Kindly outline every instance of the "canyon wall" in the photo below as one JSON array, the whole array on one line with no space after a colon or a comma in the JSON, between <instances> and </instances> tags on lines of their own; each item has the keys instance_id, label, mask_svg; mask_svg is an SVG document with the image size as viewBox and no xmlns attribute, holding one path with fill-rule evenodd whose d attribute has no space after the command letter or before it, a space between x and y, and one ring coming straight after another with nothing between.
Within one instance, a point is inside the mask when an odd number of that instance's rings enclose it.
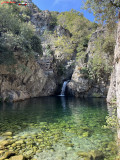
<instances>
[{"instance_id":1,"label":"canyon wall","mask_svg":"<svg viewBox=\"0 0 120 160\"><path fill-rule=\"evenodd\" d=\"M1 65L0 68L1 68L0 73L0 99L4 101L14 101L23 100L29 98L35 97L44 96L54 95L56 88L55 78L53 72L53 67L52 65L53 59L49 58L42 58L39 62L39 63L33 59L25 60L27 59L22 59L17 61L17 65L11 66L10 67L8 66Z\"/></svg>"},{"instance_id":2,"label":"canyon wall","mask_svg":"<svg viewBox=\"0 0 120 160\"><path fill-rule=\"evenodd\" d=\"M75 39L70 38L73 36L74 37L70 31L62 26L58 24L53 24L53 19L51 11L41 11L36 7L32 8L32 13L30 19L31 22L34 27L36 34L40 37L41 41L42 48L43 54L35 53L34 57L29 57L28 59L21 57L19 52L15 52L14 55L17 61L17 64L11 66L3 65L0 66L1 70L0 71L0 99L4 101L14 101L23 100L27 98L37 97L44 96L50 96L60 94L62 85L65 80L70 80L67 86L67 94L78 97L106 97L108 89L109 83L109 74L107 75L103 74L100 78L96 78L96 80L91 80L89 76L88 70L90 67L90 62L94 57L95 49L95 44L97 40L100 36L106 35L106 27L98 28L91 36L89 42L86 47L85 56L83 60L79 59L77 62L77 53L76 55L78 44L76 44ZM62 38L67 41L68 39L67 51L71 51L71 45L76 46L70 54L62 50L61 44ZM107 64L112 58L112 55L108 56L108 53L103 53L104 58ZM61 39L61 41L59 41L60 45L56 47L55 42L59 40L57 39ZM92 28L87 28L88 32L92 33L91 32ZM84 67L85 69L84 74L83 71Z\"/></svg>"},{"instance_id":3,"label":"canyon wall","mask_svg":"<svg viewBox=\"0 0 120 160\"><path fill-rule=\"evenodd\" d=\"M114 62L113 71L111 77L110 87L108 92L107 101L107 102L111 104L115 101L116 101L117 108L118 125L120 122L120 22L119 20L118 25L117 36L115 49L114 56ZM120 140L120 129L119 125L118 126L118 137Z\"/></svg>"},{"instance_id":4,"label":"canyon wall","mask_svg":"<svg viewBox=\"0 0 120 160\"><path fill-rule=\"evenodd\" d=\"M77 64L74 71L72 75L71 81L68 84L68 94L79 97L106 97L108 92L109 84L110 74L103 74L103 75L101 74L100 78L96 78L96 80L94 79L90 79L89 74L90 62L95 56L97 51L95 47L96 41L97 41L99 37L104 36L105 38L107 30L105 27L101 27L103 28L98 28L92 35L89 41L88 46L86 53L86 57L84 61L85 62L81 62L77 63ZM109 55L109 53L104 53L103 51L102 55L103 57L101 58L105 59L106 63L108 63L112 62L113 55ZM83 74L83 68L85 68L87 72L86 73L84 72ZM98 66L99 68L99 63ZM99 54L101 54L100 52ZM105 67L104 65L103 67ZM102 71L100 72L102 73Z\"/></svg>"}]
</instances>

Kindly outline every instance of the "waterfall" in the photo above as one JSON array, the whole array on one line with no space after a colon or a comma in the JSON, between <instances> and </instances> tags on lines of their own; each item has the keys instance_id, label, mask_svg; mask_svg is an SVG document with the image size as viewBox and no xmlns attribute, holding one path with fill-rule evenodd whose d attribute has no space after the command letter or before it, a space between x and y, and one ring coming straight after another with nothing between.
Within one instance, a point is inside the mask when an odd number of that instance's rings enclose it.
<instances>
[{"instance_id":1,"label":"waterfall","mask_svg":"<svg viewBox=\"0 0 120 160\"><path fill-rule=\"evenodd\" d=\"M65 96L65 92L67 84L69 81L64 81L61 92L60 96Z\"/></svg>"}]
</instances>

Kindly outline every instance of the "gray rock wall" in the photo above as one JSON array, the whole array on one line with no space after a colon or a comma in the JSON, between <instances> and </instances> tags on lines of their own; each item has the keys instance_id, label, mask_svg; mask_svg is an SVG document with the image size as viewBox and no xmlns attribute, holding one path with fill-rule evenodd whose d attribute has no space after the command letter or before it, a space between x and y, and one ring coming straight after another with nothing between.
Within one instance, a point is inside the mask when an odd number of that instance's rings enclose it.
<instances>
[{"instance_id":1,"label":"gray rock wall","mask_svg":"<svg viewBox=\"0 0 120 160\"><path fill-rule=\"evenodd\" d=\"M31 22L36 30L36 33L41 39L43 50L43 57L39 58L38 56L36 60L30 60L27 62L24 58L23 62L17 62L21 65L24 65L26 68L24 72L22 72L22 69L13 67L16 71L15 73L8 72L6 66L1 66L2 70L0 72L0 95L4 101L5 100L9 99L12 101L23 100L27 98L43 96L55 95L60 93L63 81L71 78L71 80L68 84L67 88L68 90L68 94L79 97L106 97L109 83L103 80L98 83L94 83L84 76L80 71L80 67L84 66L84 62L81 62L75 66L76 53L73 53L70 60L66 60L63 53L63 59L62 59L60 51L55 48L54 43L55 38L50 35L44 35L44 31L52 32L56 31L56 36L65 36L69 38L72 36L69 31L60 26L55 26L51 29L50 25L52 17L50 11L44 11L38 12L38 8L34 8L32 12ZM86 64L93 56L93 52L96 40L101 34L105 34L106 30L103 28L97 30L92 36L88 44ZM50 45L50 49L54 52L53 56L47 55L47 46ZM36 53L36 55L38 54L40 53Z\"/></svg>"},{"instance_id":2,"label":"gray rock wall","mask_svg":"<svg viewBox=\"0 0 120 160\"><path fill-rule=\"evenodd\" d=\"M39 63L35 60L28 60L28 61L24 59L24 62L18 61L17 65L20 67L14 66L10 68L15 70L15 73L10 71L9 72L9 67L5 66L0 66L1 70L0 71L0 97L1 97L3 101L14 101L23 100L29 98L43 96L47 96L54 95L54 93L56 89L56 81L54 76L54 72L52 66L52 61L50 61L50 64L49 69L48 67L46 72L46 68L40 66L41 61ZM24 71L23 68L20 66L25 66L26 68ZM46 58L44 58L45 63L44 64L45 66L46 60Z\"/></svg>"},{"instance_id":3,"label":"gray rock wall","mask_svg":"<svg viewBox=\"0 0 120 160\"><path fill-rule=\"evenodd\" d=\"M92 35L88 44L88 47L86 52L86 56L87 58L85 63L85 61L81 62L78 63L73 73L71 80L68 84L67 86L68 90L68 94L79 97L106 97L107 95L109 84L109 77L105 76L100 78L102 79L101 80L97 80L97 82L95 82L91 80L83 74L81 72L81 68L84 68L82 67L87 66L88 69L89 67L88 63L94 56L95 44L97 39L102 35L103 36L105 36L106 32L106 28L104 27L102 28L98 28ZM102 54L105 56L106 56L106 63L108 58L106 53Z\"/></svg>"},{"instance_id":4,"label":"gray rock wall","mask_svg":"<svg viewBox=\"0 0 120 160\"><path fill-rule=\"evenodd\" d=\"M110 105L112 102L112 100L116 99L116 71L115 66L113 66L113 70L111 74L110 84L107 96L107 101Z\"/></svg>"},{"instance_id":5,"label":"gray rock wall","mask_svg":"<svg viewBox=\"0 0 120 160\"><path fill-rule=\"evenodd\" d=\"M113 72L111 76L111 80L108 94L107 98L107 102L111 104L112 104L112 102L115 98L116 100L117 109L118 125L119 123L118 128L118 137L120 140L120 20L118 23L117 37L115 49L114 58L114 63Z\"/></svg>"}]
</instances>

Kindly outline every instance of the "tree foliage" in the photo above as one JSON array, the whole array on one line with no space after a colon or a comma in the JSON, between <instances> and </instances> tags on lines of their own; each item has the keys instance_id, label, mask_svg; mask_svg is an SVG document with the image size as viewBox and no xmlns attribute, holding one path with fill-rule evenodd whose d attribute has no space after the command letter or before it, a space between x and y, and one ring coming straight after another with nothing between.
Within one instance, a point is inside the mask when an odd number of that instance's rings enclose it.
<instances>
[{"instance_id":1,"label":"tree foliage","mask_svg":"<svg viewBox=\"0 0 120 160\"><path fill-rule=\"evenodd\" d=\"M20 7L14 4L4 4L0 5L0 55L2 59L0 62L1 63L5 63L10 60L11 62L15 62L14 60L12 61L12 59L14 59L13 53L17 51L18 52L20 52L22 56L30 55L34 52L38 52L40 55L42 52L41 47L41 43L39 38L35 35L35 31L32 25L29 21L30 13L29 8L25 7ZM8 59L6 60L4 55L8 55L7 56ZM37 40L37 44L35 43Z\"/></svg>"},{"instance_id":2,"label":"tree foliage","mask_svg":"<svg viewBox=\"0 0 120 160\"><path fill-rule=\"evenodd\" d=\"M91 35L96 28L97 26L97 24L91 22L83 16L83 14L77 11L72 9L71 11L67 12L62 12L62 13L58 15L57 19L58 19L57 23L65 29L69 31L71 35L70 37L64 37L66 36L58 37L58 39L55 43L56 46L60 48L63 52L63 53L67 54L66 53L70 54L78 52L77 53L79 57L83 52L87 51L86 50L88 45L88 41L89 41Z\"/></svg>"},{"instance_id":3,"label":"tree foliage","mask_svg":"<svg viewBox=\"0 0 120 160\"><path fill-rule=\"evenodd\" d=\"M85 3L85 9L87 9L94 14L96 20L100 23L107 26L109 28L106 28L107 34L101 36L97 38L95 45L94 51L93 52L93 56L89 62L88 64L89 68L88 66L86 69L88 72L89 77L92 79L97 80L106 76L107 74L107 78L110 75L112 68L113 57L115 45L115 35L116 23L118 20L118 15L120 7L120 0L106 0L108 1L100 0L86 0Z\"/></svg>"},{"instance_id":4,"label":"tree foliage","mask_svg":"<svg viewBox=\"0 0 120 160\"><path fill-rule=\"evenodd\" d=\"M85 3L85 9L87 9L92 12L93 12L93 13L95 17L97 21L98 19L98 21L103 23L104 22L108 24L110 28L114 27L115 23L118 19L118 15L120 7L120 0L105 0L107 1L103 0L86 0Z\"/></svg>"},{"instance_id":5,"label":"tree foliage","mask_svg":"<svg viewBox=\"0 0 120 160\"><path fill-rule=\"evenodd\" d=\"M64 58L66 54L66 58L69 59L70 57L74 52L75 48L75 44L72 44L72 42L71 38L65 37L67 36L61 36L63 37L58 37L56 41L55 42L55 46L58 47L59 47L59 52L60 50L63 54L64 52Z\"/></svg>"},{"instance_id":6,"label":"tree foliage","mask_svg":"<svg viewBox=\"0 0 120 160\"><path fill-rule=\"evenodd\" d=\"M94 26L93 28L94 24L84 17L83 14L75 10L72 10L68 12L64 12L58 15L58 24L59 24L64 28L68 29L72 35L72 37L74 41L74 43L76 43L81 40L78 39L84 37L88 36L89 33L90 35L92 28L93 30Z\"/></svg>"},{"instance_id":7,"label":"tree foliage","mask_svg":"<svg viewBox=\"0 0 120 160\"><path fill-rule=\"evenodd\" d=\"M59 13L60 12L52 11L51 14L50 27L53 28L57 25L57 17Z\"/></svg>"}]
</instances>

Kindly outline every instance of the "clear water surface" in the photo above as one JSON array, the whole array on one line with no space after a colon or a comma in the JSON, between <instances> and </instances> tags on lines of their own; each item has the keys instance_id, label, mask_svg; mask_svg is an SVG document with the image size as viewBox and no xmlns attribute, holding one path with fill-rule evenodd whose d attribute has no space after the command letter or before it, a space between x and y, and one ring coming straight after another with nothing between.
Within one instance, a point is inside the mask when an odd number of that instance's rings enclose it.
<instances>
[{"instance_id":1,"label":"clear water surface","mask_svg":"<svg viewBox=\"0 0 120 160\"><path fill-rule=\"evenodd\" d=\"M0 104L0 139L7 138L5 139L10 140L13 142L7 146L5 150L15 151L19 154L25 155L28 159L45 160L82 160L95 159L98 155L98 160L114 160L116 153L116 148L114 137L114 133L109 129L104 129L103 127L106 123L105 118L108 114L107 107L105 99L82 99L70 97L41 97L11 104ZM13 133L13 136L3 137L2 134L9 131Z\"/></svg>"}]
</instances>

